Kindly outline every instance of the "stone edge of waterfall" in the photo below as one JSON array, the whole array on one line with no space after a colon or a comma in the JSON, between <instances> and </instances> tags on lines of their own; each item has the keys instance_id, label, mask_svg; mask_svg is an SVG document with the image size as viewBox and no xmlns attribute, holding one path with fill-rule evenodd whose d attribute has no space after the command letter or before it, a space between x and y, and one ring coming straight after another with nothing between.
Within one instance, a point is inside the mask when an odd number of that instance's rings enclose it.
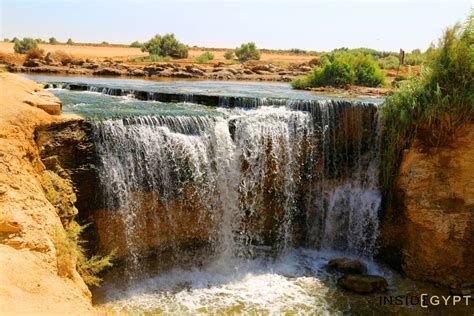
<instances>
[{"instance_id":1,"label":"stone edge of waterfall","mask_svg":"<svg viewBox=\"0 0 474 316\"><path fill-rule=\"evenodd\" d=\"M236 107L243 108L255 108L261 106L283 106L304 105L319 104L327 102L336 102L378 106L379 102L374 101L370 102L366 101L334 97L327 97L327 99L309 99L278 97L259 97L237 96L225 95L177 93L127 89L108 87L104 85L95 85L80 83L56 82L46 82L43 86L47 89L64 89L72 91L84 91L95 92L111 96L126 96L141 101L156 101L166 103L191 103L214 107L232 108Z\"/></svg>"}]
</instances>

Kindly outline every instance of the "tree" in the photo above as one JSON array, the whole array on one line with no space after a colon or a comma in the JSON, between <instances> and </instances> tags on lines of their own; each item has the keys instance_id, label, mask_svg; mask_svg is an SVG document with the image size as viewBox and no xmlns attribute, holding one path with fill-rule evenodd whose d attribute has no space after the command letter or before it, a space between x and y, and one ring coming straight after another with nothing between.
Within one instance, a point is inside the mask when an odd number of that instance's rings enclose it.
<instances>
[{"instance_id":1,"label":"tree","mask_svg":"<svg viewBox=\"0 0 474 316\"><path fill-rule=\"evenodd\" d=\"M72 39L70 38L69 38L66 43L68 45L74 45L74 43Z\"/></svg>"},{"instance_id":2,"label":"tree","mask_svg":"<svg viewBox=\"0 0 474 316\"><path fill-rule=\"evenodd\" d=\"M38 44L36 40L32 38L24 38L22 41L18 40L16 41L14 46L14 50L16 53L25 54L31 49L39 47L38 46Z\"/></svg>"},{"instance_id":3,"label":"tree","mask_svg":"<svg viewBox=\"0 0 474 316\"><path fill-rule=\"evenodd\" d=\"M225 54L224 56L226 60L232 60L234 57L234 51L230 49L228 49Z\"/></svg>"},{"instance_id":4,"label":"tree","mask_svg":"<svg viewBox=\"0 0 474 316\"><path fill-rule=\"evenodd\" d=\"M50 39L49 37L49 44L55 45L59 44L59 42L55 37L51 37Z\"/></svg>"},{"instance_id":5,"label":"tree","mask_svg":"<svg viewBox=\"0 0 474 316\"><path fill-rule=\"evenodd\" d=\"M188 57L188 47L182 43L177 40L173 34L166 34L162 36L158 34L151 39L143 44L142 51L151 53L149 55L158 55L163 57L168 56L175 58L184 58Z\"/></svg>"},{"instance_id":6,"label":"tree","mask_svg":"<svg viewBox=\"0 0 474 316\"><path fill-rule=\"evenodd\" d=\"M142 43L139 42L139 41L135 41L131 43L130 46L136 48L140 48L142 47Z\"/></svg>"},{"instance_id":7,"label":"tree","mask_svg":"<svg viewBox=\"0 0 474 316\"><path fill-rule=\"evenodd\" d=\"M240 62L245 62L251 60L259 60L260 58L260 52L257 48L255 44L256 43L250 42L248 43L243 44L238 48L236 48L235 53Z\"/></svg>"}]
</instances>

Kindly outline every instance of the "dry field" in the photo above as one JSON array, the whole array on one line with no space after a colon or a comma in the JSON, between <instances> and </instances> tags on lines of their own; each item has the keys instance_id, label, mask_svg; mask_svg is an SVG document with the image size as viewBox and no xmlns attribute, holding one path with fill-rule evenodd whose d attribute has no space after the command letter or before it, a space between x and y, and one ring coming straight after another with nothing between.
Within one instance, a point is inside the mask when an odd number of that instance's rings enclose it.
<instances>
[{"instance_id":1,"label":"dry field","mask_svg":"<svg viewBox=\"0 0 474 316\"><path fill-rule=\"evenodd\" d=\"M134 48L125 46L109 45L65 45L61 44L57 45L41 44L38 46L47 53L58 50L68 53L78 58L102 59L109 58L125 60L130 58L148 56L148 53L144 53L138 48ZM276 53L262 52L261 57L261 62L284 63L301 63L309 61L315 57L310 55L300 55L280 53ZM189 55L188 59L172 60L176 63L187 63L192 62L194 58L207 51L212 52L215 57L212 63L223 62L227 62L224 56L227 49L221 48L189 48ZM13 48L14 44L6 42L0 42L0 53L10 54L14 52Z\"/></svg>"}]
</instances>

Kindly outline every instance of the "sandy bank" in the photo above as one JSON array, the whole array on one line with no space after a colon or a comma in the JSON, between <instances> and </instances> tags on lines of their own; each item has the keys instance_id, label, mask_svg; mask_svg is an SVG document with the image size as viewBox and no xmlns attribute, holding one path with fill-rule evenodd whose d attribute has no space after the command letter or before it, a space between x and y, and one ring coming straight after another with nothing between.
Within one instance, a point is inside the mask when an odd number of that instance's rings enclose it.
<instances>
[{"instance_id":1,"label":"sandy bank","mask_svg":"<svg viewBox=\"0 0 474 316\"><path fill-rule=\"evenodd\" d=\"M67 119L60 115L50 115L60 113L60 102L56 97L40 88L33 81L8 73L0 73L0 310L2 315L45 315L87 315L96 313L91 304L91 294L76 270L75 266L71 267L72 274L68 277L60 277L58 273L57 254L53 239L54 230L62 227L56 208L46 198L39 179L45 168L39 157L33 131L38 127L45 126Z\"/></svg>"}]
</instances>

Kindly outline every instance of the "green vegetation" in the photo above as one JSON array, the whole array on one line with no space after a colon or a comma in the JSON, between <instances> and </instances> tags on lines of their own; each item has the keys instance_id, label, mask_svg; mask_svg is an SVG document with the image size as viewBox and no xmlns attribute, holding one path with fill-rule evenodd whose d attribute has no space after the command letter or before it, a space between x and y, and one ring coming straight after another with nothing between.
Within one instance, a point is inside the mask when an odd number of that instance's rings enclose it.
<instances>
[{"instance_id":1,"label":"green vegetation","mask_svg":"<svg viewBox=\"0 0 474 316\"><path fill-rule=\"evenodd\" d=\"M4 38L3 42L10 42L8 38Z\"/></svg>"},{"instance_id":2,"label":"green vegetation","mask_svg":"<svg viewBox=\"0 0 474 316\"><path fill-rule=\"evenodd\" d=\"M164 56L154 55L150 55L148 56L143 57L131 58L128 60L131 62L168 62L172 60L173 59L169 56Z\"/></svg>"},{"instance_id":3,"label":"green vegetation","mask_svg":"<svg viewBox=\"0 0 474 316\"><path fill-rule=\"evenodd\" d=\"M370 55L358 55L355 59L352 64L355 74L355 79L354 84L362 86L376 87L381 86L385 83L385 79L384 75L379 66L375 63Z\"/></svg>"},{"instance_id":4,"label":"green vegetation","mask_svg":"<svg viewBox=\"0 0 474 316\"><path fill-rule=\"evenodd\" d=\"M24 39L20 41L20 40L15 41L14 50L17 53L21 54L25 54L31 49L36 48L38 47L38 43L35 39L31 38L24 38Z\"/></svg>"},{"instance_id":5,"label":"green vegetation","mask_svg":"<svg viewBox=\"0 0 474 316\"><path fill-rule=\"evenodd\" d=\"M142 48L143 44L138 41L135 41L131 43L130 46L131 47L138 48Z\"/></svg>"},{"instance_id":6,"label":"green vegetation","mask_svg":"<svg viewBox=\"0 0 474 316\"><path fill-rule=\"evenodd\" d=\"M74 204L76 201L76 196L69 180L61 177L56 173L50 170L46 170L41 175L40 179L45 195L48 200L56 209L62 224L54 226L53 237L53 241L56 251L58 271L59 275L67 277L72 277L77 264L77 270L87 285L99 285L101 280L98 276L99 272L106 268L111 266L111 260L115 253L103 257L97 256L87 257L86 251L82 246L84 243L80 236L86 226L80 226L74 219L78 212Z\"/></svg>"},{"instance_id":7,"label":"green vegetation","mask_svg":"<svg viewBox=\"0 0 474 316\"><path fill-rule=\"evenodd\" d=\"M233 60L234 58L234 51L230 49L229 49L225 52L224 56L226 60Z\"/></svg>"},{"instance_id":8,"label":"green vegetation","mask_svg":"<svg viewBox=\"0 0 474 316\"><path fill-rule=\"evenodd\" d=\"M401 84L399 88L390 96L386 100L381 109L384 120L384 144L381 165L381 182L383 190L387 195L397 174L402 153L405 148L409 146L412 139L417 135L429 146L441 146L449 142L458 130L464 125L474 120L474 86L473 82L474 64L474 52L472 48L474 41L473 26L474 26L472 13L464 27L458 24L446 31L436 47L427 52L426 59L426 66L417 77L413 77Z\"/></svg>"},{"instance_id":9,"label":"green vegetation","mask_svg":"<svg viewBox=\"0 0 474 316\"><path fill-rule=\"evenodd\" d=\"M238 48L236 48L235 53L240 62L245 62L251 60L259 60L260 58L260 52L257 48L255 44L256 43L250 42L248 43L243 44Z\"/></svg>"},{"instance_id":10,"label":"green vegetation","mask_svg":"<svg viewBox=\"0 0 474 316\"><path fill-rule=\"evenodd\" d=\"M55 45L59 44L59 42L55 37L51 37L50 39L49 37L49 44Z\"/></svg>"},{"instance_id":11,"label":"green vegetation","mask_svg":"<svg viewBox=\"0 0 474 316\"><path fill-rule=\"evenodd\" d=\"M142 51L151 53L149 55L157 55L163 57L168 56L174 58L188 58L188 47L182 43L177 40L173 34L166 34L162 36L158 34L151 39L143 44Z\"/></svg>"},{"instance_id":12,"label":"green vegetation","mask_svg":"<svg viewBox=\"0 0 474 316\"><path fill-rule=\"evenodd\" d=\"M300 49L296 48L293 48L289 50L290 53L298 55L305 55L309 53L305 50Z\"/></svg>"},{"instance_id":13,"label":"green vegetation","mask_svg":"<svg viewBox=\"0 0 474 316\"><path fill-rule=\"evenodd\" d=\"M204 63L208 62L214 59L214 55L212 53L208 52L205 52L203 53L194 59L195 62Z\"/></svg>"},{"instance_id":14,"label":"green vegetation","mask_svg":"<svg viewBox=\"0 0 474 316\"><path fill-rule=\"evenodd\" d=\"M110 44L106 41L104 41L100 44L103 45L108 45Z\"/></svg>"},{"instance_id":15,"label":"green vegetation","mask_svg":"<svg viewBox=\"0 0 474 316\"><path fill-rule=\"evenodd\" d=\"M68 45L74 45L75 44L71 38L69 38L66 43Z\"/></svg>"},{"instance_id":16,"label":"green vegetation","mask_svg":"<svg viewBox=\"0 0 474 316\"><path fill-rule=\"evenodd\" d=\"M292 87L296 89L303 89L311 87L331 86L336 87L343 87L349 84L355 84L365 86L376 87L384 85L385 81L384 76L378 65L374 61L371 55L365 55L361 53L355 57L351 53L337 51L337 53L327 54L321 60L322 66L315 66L313 72L304 77L298 78L292 81Z\"/></svg>"},{"instance_id":17,"label":"green vegetation","mask_svg":"<svg viewBox=\"0 0 474 316\"><path fill-rule=\"evenodd\" d=\"M13 43L19 42L20 40L16 37L15 37L10 41Z\"/></svg>"}]
</instances>

